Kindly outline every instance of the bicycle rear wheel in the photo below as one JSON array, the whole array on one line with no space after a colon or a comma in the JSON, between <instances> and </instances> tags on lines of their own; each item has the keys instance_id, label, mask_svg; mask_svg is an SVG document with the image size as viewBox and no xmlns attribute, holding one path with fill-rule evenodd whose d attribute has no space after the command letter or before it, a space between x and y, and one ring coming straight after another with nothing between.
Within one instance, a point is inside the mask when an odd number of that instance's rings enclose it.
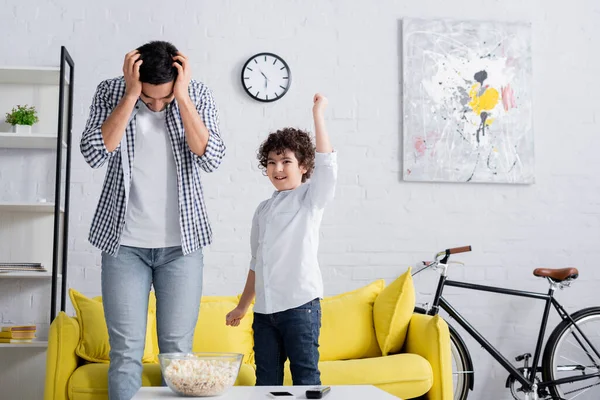
<instances>
[{"instance_id":1,"label":"bicycle rear wheel","mask_svg":"<svg viewBox=\"0 0 600 400\"><path fill-rule=\"evenodd\" d=\"M543 381L549 381L573 378L577 380L548 387L554 399L567 400L575 399L580 400L600 400L600 306L581 310L571 315L574 324L568 320L563 320L555 329L549 338L545 348L543 360Z\"/></svg>"}]
</instances>

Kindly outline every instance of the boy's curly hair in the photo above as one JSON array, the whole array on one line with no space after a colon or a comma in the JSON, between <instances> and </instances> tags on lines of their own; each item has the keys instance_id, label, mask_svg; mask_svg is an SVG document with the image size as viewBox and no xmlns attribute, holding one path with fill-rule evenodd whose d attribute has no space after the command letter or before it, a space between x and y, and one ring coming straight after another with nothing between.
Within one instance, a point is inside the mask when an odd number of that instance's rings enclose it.
<instances>
[{"instance_id":1,"label":"boy's curly hair","mask_svg":"<svg viewBox=\"0 0 600 400\"><path fill-rule=\"evenodd\" d=\"M303 184L310 177L314 168L315 148L308 133L298 129L288 127L270 134L266 140L261 145L257 153L260 168L266 171L268 161L269 153L273 151L277 154L282 154L286 149L294 152L300 166L303 166L307 171L302 177Z\"/></svg>"}]
</instances>

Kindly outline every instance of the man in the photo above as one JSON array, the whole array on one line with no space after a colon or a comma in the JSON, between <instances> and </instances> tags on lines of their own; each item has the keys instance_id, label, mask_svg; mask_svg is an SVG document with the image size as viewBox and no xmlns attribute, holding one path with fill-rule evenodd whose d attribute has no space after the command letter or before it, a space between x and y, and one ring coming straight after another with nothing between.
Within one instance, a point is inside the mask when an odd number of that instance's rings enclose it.
<instances>
[{"instance_id":1,"label":"man","mask_svg":"<svg viewBox=\"0 0 600 400\"><path fill-rule=\"evenodd\" d=\"M210 243L212 235L202 194L201 171L211 172L218 168L225 153L225 147L219 133L217 110L210 90L201 83L191 79L190 61L170 43L154 40L125 55L123 76L101 82L96 91L81 142L81 151L87 163L94 169L108 162L105 180L89 235L89 242L102 251L101 283L104 307L110 342L109 400L130 400L141 386L142 358L144 349L149 290L153 284L157 300L157 328L159 347L162 353L191 351L202 290L203 255L202 248Z\"/></svg>"}]
</instances>

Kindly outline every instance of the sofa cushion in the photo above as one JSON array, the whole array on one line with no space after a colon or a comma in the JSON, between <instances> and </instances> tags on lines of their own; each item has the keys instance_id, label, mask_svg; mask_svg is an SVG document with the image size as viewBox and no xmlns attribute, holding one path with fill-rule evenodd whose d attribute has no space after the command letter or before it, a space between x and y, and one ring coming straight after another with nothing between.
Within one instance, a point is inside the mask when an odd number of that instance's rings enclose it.
<instances>
[{"instance_id":1,"label":"sofa cushion","mask_svg":"<svg viewBox=\"0 0 600 400\"><path fill-rule=\"evenodd\" d=\"M415 305L415 293L410 267L406 272L399 277L382 291L374 302L374 307L373 312L376 335L383 356L399 352L404 345L409 323L413 313Z\"/></svg>"},{"instance_id":2,"label":"sofa cushion","mask_svg":"<svg viewBox=\"0 0 600 400\"><path fill-rule=\"evenodd\" d=\"M253 317L252 305L247 314L241 321L239 326L233 327L226 325L226 315L237 306L238 302L237 297L233 296L229 297L223 296L203 296L201 302L201 306L198 321L195 328L194 338L193 351L198 352L232 352L244 354L244 363L253 363L253 333L252 329Z\"/></svg>"},{"instance_id":3,"label":"sofa cushion","mask_svg":"<svg viewBox=\"0 0 600 400\"><path fill-rule=\"evenodd\" d=\"M83 359L91 362L108 363L110 347L107 327L104 315L103 304L99 299L91 299L73 289L69 289L69 295L76 312L81 334L79 343L76 350L76 354ZM142 362L153 362L155 359L154 349L158 347L155 343L156 339L156 327L155 308L149 306L149 310L147 318L147 323L144 354ZM152 303L153 292L151 293L149 302Z\"/></svg>"},{"instance_id":4,"label":"sofa cushion","mask_svg":"<svg viewBox=\"0 0 600 400\"><path fill-rule=\"evenodd\" d=\"M46 374L44 396L45 399L67 399L67 392L68 382L73 372L78 366L80 359L75 353L80 337L80 328L78 323L75 318L68 317L65 312L60 311L50 326L46 359Z\"/></svg>"},{"instance_id":5,"label":"sofa cushion","mask_svg":"<svg viewBox=\"0 0 600 400\"><path fill-rule=\"evenodd\" d=\"M428 393L429 399L451 399L453 396L453 383L451 343L448 325L439 315L433 316L418 314L413 314L410 324L405 345L403 351L420 355L427 359L432 367L435 384Z\"/></svg>"},{"instance_id":6,"label":"sofa cushion","mask_svg":"<svg viewBox=\"0 0 600 400\"><path fill-rule=\"evenodd\" d=\"M373 385L403 399L416 398L428 392L433 384L433 376L431 364L424 358L415 354L399 354L387 356L354 360L324 361L319 363L322 385ZM289 363L286 363L284 375L284 385L292 385L292 380L289 368Z\"/></svg>"},{"instance_id":7,"label":"sofa cushion","mask_svg":"<svg viewBox=\"0 0 600 400\"><path fill-rule=\"evenodd\" d=\"M319 341L320 345L320 360L324 361L365 358L381 356L381 352L378 345L373 320L373 304L386 283L382 280L378 280L366 286L353 291L322 299L322 324Z\"/></svg>"},{"instance_id":8,"label":"sofa cushion","mask_svg":"<svg viewBox=\"0 0 600 400\"><path fill-rule=\"evenodd\" d=\"M203 296L194 335L193 352L234 352L244 354L244 363L253 362L252 307L238 327L225 326L225 315L237 305L237 296ZM74 290L70 289L70 296L76 311L81 330L81 337L77 352L78 356L88 361L95 362L109 362L109 338L103 310L101 296L91 299ZM159 349L156 328L156 300L154 292L150 292L148 310L146 342L143 359L143 363L158 363L158 357Z\"/></svg>"},{"instance_id":9,"label":"sofa cushion","mask_svg":"<svg viewBox=\"0 0 600 400\"><path fill-rule=\"evenodd\" d=\"M357 360L337 361L326 361L319 364L323 385L336 385L361 384L374 385L400 398L415 398L428 392L432 385L433 380L431 367L425 359L415 354L400 354L389 356ZM68 392L70 400L105 400L107 395L107 382L108 364L88 364L80 367L74 372L69 382ZM160 366L156 364L143 364L142 386L160 386L161 382ZM255 386L255 372L252 366L248 364L242 364L238 377L235 384L242 386ZM286 365L284 384L288 386L292 384L289 366Z\"/></svg>"},{"instance_id":10,"label":"sofa cushion","mask_svg":"<svg viewBox=\"0 0 600 400\"><path fill-rule=\"evenodd\" d=\"M91 363L81 366L72 375L68 385L69 400L106 400L107 396L108 374L108 364ZM159 364L144 364L142 375L142 386L161 386L161 373ZM255 372L252 366L246 364L242 364L238 377L235 384L243 386L253 386L255 383Z\"/></svg>"}]
</instances>

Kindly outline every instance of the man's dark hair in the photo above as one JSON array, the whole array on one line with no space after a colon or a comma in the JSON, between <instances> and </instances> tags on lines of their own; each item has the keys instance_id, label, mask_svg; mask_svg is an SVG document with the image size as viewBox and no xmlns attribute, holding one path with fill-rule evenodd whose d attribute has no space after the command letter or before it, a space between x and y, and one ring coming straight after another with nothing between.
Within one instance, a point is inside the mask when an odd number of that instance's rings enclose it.
<instances>
[{"instance_id":1,"label":"man's dark hair","mask_svg":"<svg viewBox=\"0 0 600 400\"><path fill-rule=\"evenodd\" d=\"M308 133L299 129L291 128L285 128L270 134L266 140L261 145L258 151L257 155L259 162L259 167L265 171L267 167L269 154L272 151L279 155L283 153L287 150L294 152L300 166L304 167L307 171L302 177L302 183L310 178L314 168L315 148Z\"/></svg>"},{"instance_id":2,"label":"man's dark hair","mask_svg":"<svg viewBox=\"0 0 600 400\"><path fill-rule=\"evenodd\" d=\"M139 47L138 50L143 61L140 67L140 81L144 83L155 84L153 85L168 83L176 80L178 73L177 69L172 65L174 61L173 57L177 55L178 51L174 45L168 42L162 41L152 41Z\"/></svg>"}]
</instances>

